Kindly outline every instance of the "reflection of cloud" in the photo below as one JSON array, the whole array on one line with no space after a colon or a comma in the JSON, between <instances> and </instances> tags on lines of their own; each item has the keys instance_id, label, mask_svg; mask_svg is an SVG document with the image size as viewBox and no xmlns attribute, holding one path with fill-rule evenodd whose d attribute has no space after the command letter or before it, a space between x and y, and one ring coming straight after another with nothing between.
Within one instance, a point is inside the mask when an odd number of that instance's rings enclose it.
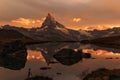
<instances>
[{"instance_id":1,"label":"reflection of cloud","mask_svg":"<svg viewBox=\"0 0 120 80\"><path fill-rule=\"evenodd\" d=\"M84 49L83 52L86 53L90 53L96 56L104 56L102 57L110 56L115 57L113 56L117 57L120 57L120 53L108 52L110 51L102 50L98 50L88 49Z\"/></svg>"},{"instance_id":2,"label":"reflection of cloud","mask_svg":"<svg viewBox=\"0 0 120 80\"><path fill-rule=\"evenodd\" d=\"M38 51L36 51L28 50L27 53L28 51L27 60L33 60L31 59L37 60L35 59L40 60L44 62L45 62L45 60L41 53Z\"/></svg>"},{"instance_id":3,"label":"reflection of cloud","mask_svg":"<svg viewBox=\"0 0 120 80\"><path fill-rule=\"evenodd\" d=\"M76 22L80 22L81 20L81 18L73 18L73 21Z\"/></svg>"},{"instance_id":4,"label":"reflection of cloud","mask_svg":"<svg viewBox=\"0 0 120 80\"><path fill-rule=\"evenodd\" d=\"M33 27L34 26L40 26L42 23L44 19L45 18L39 19L35 19L37 20L26 18L19 18L15 20L10 21L14 24L19 24L20 25Z\"/></svg>"}]
</instances>

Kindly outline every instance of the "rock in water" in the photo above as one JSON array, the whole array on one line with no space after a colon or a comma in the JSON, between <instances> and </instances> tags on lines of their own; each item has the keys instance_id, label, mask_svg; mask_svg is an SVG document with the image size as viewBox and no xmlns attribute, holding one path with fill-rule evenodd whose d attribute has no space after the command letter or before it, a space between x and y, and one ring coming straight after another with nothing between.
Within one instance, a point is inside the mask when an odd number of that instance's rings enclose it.
<instances>
[{"instance_id":1,"label":"rock in water","mask_svg":"<svg viewBox=\"0 0 120 80\"><path fill-rule=\"evenodd\" d=\"M0 54L0 66L14 70L18 70L22 68L24 68L25 64L27 60L27 51L25 47L24 43L23 43L20 41L16 41L9 43L5 43L1 45L0 44L1 49Z\"/></svg>"},{"instance_id":2,"label":"rock in water","mask_svg":"<svg viewBox=\"0 0 120 80\"><path fill-rule=\"evenodd\" d=\"M82 51L75 51L72 49L63 49L59 51L54 55L54 58L62 64L64 65L68 65L69 66L79 62L81 59L82 61L83 56L81 55L83 54Z\"/></svg>"}]
</instances>

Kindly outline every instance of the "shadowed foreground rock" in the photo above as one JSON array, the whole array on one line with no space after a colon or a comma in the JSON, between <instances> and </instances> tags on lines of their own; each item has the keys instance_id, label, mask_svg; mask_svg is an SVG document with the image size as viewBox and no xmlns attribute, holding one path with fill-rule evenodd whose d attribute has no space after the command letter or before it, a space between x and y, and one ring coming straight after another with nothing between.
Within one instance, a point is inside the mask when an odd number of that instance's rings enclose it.
<instances>
[{"instance_id":1,"label":"shadowed foreground rock","mask_svg":"<svg viewBox=\"0 0 120 80\"><path fill-rule=\"evenodd\" d=\"M43 76L36 76L34 77L28 78L25 80L54 80L52 78Z\"/></svg>"},{"instance_id":2,"label":"shadowed foreground rock","mask_svg":"<svg viewBox=\"0 0 120 80\"><path fill-rule=\"evenodd\" d=\"M94 71L86 76L83 80L120 80L120 69L116 69L112 70L104 69L105 68L101 69L100 69L96 71Z\"/></svg>"},{"instance_id":3,"label":"shadowed foreground rock","mask_svg":"<svg viewBox=\"0 0 120 80\"><path fill-rule=\"evenodd\" d=\"M62 64L65 65L69 65L67 66L72 65L78 63L79 61L83 59L83 57L88 58L89 57L90 59L91 55L89 53L85 54L83 54L82 50L78 50L76 51L73 49L63 49L59 51L54 55L54 58ZM89 54L89 55L88 56L88 54Z\"/></svg>"},{"instance_id":4,"label":"shadowed foreground rock","mask_svg":"<svg viewBox=\"0 0 120 80\"><path fill-rule=\"evenodd\" d=\"M0 46L0 66L6 68L14 70L19 70L23 68L24 68L25 64L27 60L27 51L24 44L20 41L13 41L15 42L7 43L2 43Z\"/></svg>"}]
</instances>

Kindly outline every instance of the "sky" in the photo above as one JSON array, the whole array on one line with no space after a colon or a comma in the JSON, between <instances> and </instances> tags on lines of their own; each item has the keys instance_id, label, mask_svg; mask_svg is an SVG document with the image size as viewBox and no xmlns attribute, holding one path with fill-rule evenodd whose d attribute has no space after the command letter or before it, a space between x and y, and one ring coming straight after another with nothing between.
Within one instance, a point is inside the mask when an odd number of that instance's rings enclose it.
<instances>
[{"instance_id":1,"label":"sky","mask_svg":"<svg viewBox=\"0 0 120 80\"><path fill-rule=\"evenodd\" d=\"M0 25L8 24L16 26L24 27L28 28L35 27L40 27L41 25L48 13L50 13L54 16L56 20L64 25L68 28L75 29L85 29L83 30L92 29L100 29L100 30L109 28L113 28L114 26L119 27L120 25L120 5L119 6L120 0L0 0Z\"/></svg>"}]
</instances>

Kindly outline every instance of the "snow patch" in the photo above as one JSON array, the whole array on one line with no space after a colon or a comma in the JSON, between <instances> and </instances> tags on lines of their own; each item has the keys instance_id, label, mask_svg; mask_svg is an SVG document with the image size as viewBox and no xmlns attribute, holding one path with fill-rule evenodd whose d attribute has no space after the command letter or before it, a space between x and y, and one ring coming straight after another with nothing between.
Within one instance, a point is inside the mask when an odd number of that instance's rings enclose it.
<instances>
[{"instance_id":1,"label":"snow patch","mask_svg":"<svg viewBox=\"0 0 120 80\"><path fill-rule=\"evenodd\" d=\"M85 35L91 37L93 37L91 34L85 31L81 31L83 30L79 31L81 35Z\"/></svg>"},{"instance_id":2,"label":"snow patch","mask_svg":"<svg viewBox=\"0 0 120 80\"><path fill-rule=\"evenodd\" d=\"M64 28L57 27L54 29L59 30L66 34L69 34L69 31L68 30Z\"/></svg>"}]
</instances>

